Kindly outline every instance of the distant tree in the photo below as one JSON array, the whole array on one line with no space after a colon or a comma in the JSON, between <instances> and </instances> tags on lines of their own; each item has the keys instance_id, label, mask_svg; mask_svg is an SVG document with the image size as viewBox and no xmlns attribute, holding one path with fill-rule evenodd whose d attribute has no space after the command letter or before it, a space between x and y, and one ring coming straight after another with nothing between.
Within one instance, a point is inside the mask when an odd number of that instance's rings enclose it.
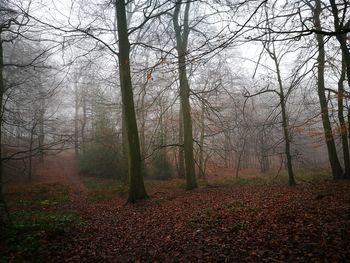
<instances>
[{"instance_id":1,"label":"distant tree","mask_svg":"<svg viewBox=\"0 0 350 263\"><path fill-rule=\"evenodd\" d=\"M188 190L197 188L197 184L195 170L195 166L193 150L192 122L190 100L190 90L186 68L187 62L186 60L187 52L188 39L190 31L189 22L189 13L191 2L187 1L184 6L183 21L180 22L180 12L183 5L182 0L176 0L173 16L173 24L175 32L176 42L176 48L178 56L178 67L180 87L180 95L182 118L183 125L184 145L183 144L185 161L186 183L186 187Z\"/></svg>"}]
</instances>

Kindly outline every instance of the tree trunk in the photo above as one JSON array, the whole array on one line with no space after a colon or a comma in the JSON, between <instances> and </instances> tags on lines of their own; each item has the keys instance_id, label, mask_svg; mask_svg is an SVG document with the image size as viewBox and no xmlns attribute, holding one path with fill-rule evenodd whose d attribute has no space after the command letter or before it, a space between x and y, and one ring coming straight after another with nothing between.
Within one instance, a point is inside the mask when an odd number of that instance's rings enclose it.
<instances>
[{"instance_id":1,"label":"tree trunk","mask_svg":"<svg viewBox=\"0 0 350 263\"><path fill-rule=\"evenodd\" d=\"M224 162L225 168L227 168L231 167L230 163L232 163L231 161L232 157L231 150L230 145L231 147L230 137L229 132L224 132ZM233 163L232 166L233 168Z\"/></svg>"},{"instance_id":2,"label":"tree trunk","mask_svg":"<svg viewBox=\"0 0 350 263\"><path fill-rule=\"evenodd\" d=\"M343 114L343 109L344 87L343 83L345 80L345 74L346 74L349 87L350 87L350 52L347 46L346 39L346 34L337 34L336 37L340 45L342 52L342 67L341 76L338 83L338 100L339 108L338 115L341 127L341 134L343 150L345 171L344 178L350 179L350 159L348 143L347 132L347 128L345 120ZM350 20L346 21L345 27L341 25L339 19L339 11L334 0L330 0L334 22L335 30L338 32L346 27L349 28L350 26ZM350 132L349 137L350 139Z\"/></svg>"},{"instance_id":3,"label":"tree trunk","mask_svg":"<svg viewBox=\"0 0 350 263\"><path fill-rule=\"evenodd\" d=\"M259 160L260 166L260 171L261 173L265 173L267 172L269 168L268 153L266 149L266 141L265 139L266 135L265 128L264 126L262 131L261 131L260 146L260 157L261 159Z\"/></svg>"},{"instance_id":4,"label":"tree trunk","mask_svg":"<svg viewBox=\"0 0 350 263\"><path fill-rule=\"evenodd\" d=\"M142 170L142 164L139 139L134 103L130 69L130 60L129 56L130 52L130 46L128 36L127 23L126 19L125 4L125 0L118 0L116 3L117 25L119 43L119 66L120 82L123 106L125 117L125 127L127 136L128 150L128 161L129 183L129 194L128 201L133 203L138 200L148 198L144 185Z\"/></svg>"},{"instance_id":5,"label":"tree trunk","mask_svg":"<svg viewBox=\"0 0 350 263\"><path fill-rule=\"evenodd\" d=\"M44 92L42 89L40 93L39 104L40 102L39 109L39 129L38 134L39 158L42 163L44 160L44 151L43 149L45 137L44 124L45 107L45 103ZM40 88L43 89L41 82L40 84Z\"/></svg>"},{"instance_id":6,"label":"tree trunk","mask_svg":"<svg viewBox=\"0 0 350 263\"><path fill-rule=\"evenodd\" d=\"M184 19L183 32L181 29L179 22L179 14L181 6L181 0L177 0L175 10L174 9L173 21L176 37L176 48L178 55L178 67L180 86L180 98L182 111L183 123L184 145L185 168L186 174L186 188L190 190L198 187L196 179L195 170L195 166L193 150L192 122L191 114L190 101L189 99L190 93L189 85L187 76L186 63L186 58L189 29L188 21L189 15L190 1L186 2L184 15Z\"/></svg>"},{"instance_id":7,"label":"tree trunk","mask_svg":"<svg viewBox=\"0 0 350 263\"><path fill-rule=\"evenodd\" d=\"M183 117L182 108L180 105L179 120L179 144L181 145L178 149L178 177L181 178L185 178L185 172L184 155L184 150L183 143L184 145L183 130Z\"/></svg>"},{"instance_id":8,"label":"tree trunk","mask_svg":"<svg viewBox=\"0 0 350 263\"><path fill-rule=\"evenodd\" d=\"M189 99L189 88L186 70L185 68L186 66L185 61L184 54L181 54L179 58L179 64L180 86L180 96L182 108L183 116L183 121L184 147L183 145L184 151L185 165L187 188L188 190L192 189L197 188L197 185L195 173L195 167L193 151L192 121Z\"/></svg>"},{"instance_id":9,"label":"tree trunk","mask_svg":"<svg viewBox=\"0 0 350 263\"><path fill-rule=\"evenodd\" d=\"M79 99L78 88L78 84L76 83L74 83L74 90L75 102L75 106L74 125L74 141L75 157L77 158L79 155L79 124L78 120L79 112Z\"/></svg>"},{"instance_id":10,"label":"tree trunk","mask_svg":"<svg viewBox=\"0 0 350 263\"><path fill-rule=\"evenodd\" d=\"M285 153L287 161L287 169L288 173L289 185L292 186L296 184L294 176L293 168L292 163L292 158L290 146L291 142L288 116L286 106L286 99L284 93L284 89L282 81L280 69L278 61L275 50L275 46L272 42L273 47L273 51L268 51L275 64L277 76L279 87L279 93L281 109L282 119L282 125L285 144Z\"/></svg>"},{"instance_id":11,"label":"tree trunk","mask_svg":"<svg viewBox=\"0 0 350 263\"><path fill-rule=\"evenodd\" d=\"M202 105L200 122L200 129L199 150L199 176L197 177L204 178L205 176L204 172L205 170L205 166L204 168L205 163L204 158L204 149L203 151L204 144L205 126L205 107L203 102Z\"/></svg>"},{"instance_id":12,"label":"tree trunk","mask_svg":"<svg viewBox=\"0 0 350 263\"><path fill-rule=\"evenodd\" d=\"M350 88L350 51L346 44L347 38L346 34L337 34L336 37L340 45L342 52L343 60L345 63L346 67L347 80ZM339 16L339 11L335 2L335 0L330 0L334 21L335 30L339 32L343 29L349 29L350 27L350 19L346 22L344 26L341 26ZM346 7L349 7L348 3Z\"/></svg>"},{"instance_id":13,"label":"tree trunk","mask_svg":"<svg viewBox=\"0 0 350 263\"><path fill-rule=\"evenodd\" d=\"M34 123L30 133L29 151L29 157L28 174L28 181L31 182L32 180L32 163L33 155L32 157L33 146L34 132L36 128L37 124L38 123ZM34 121L36 121L35 119Z\"/></svg>"},{"instance_id":14,"label":"tree trunk","mask_svg":"<svg viewBox=\"0 0 350 263\"><path fill-rule=\"evenodd\" d=\"M4 85L3 76L4 63L3 60L3 51L1 33L2 35L2 30L0 27L0 225L1 223L0 229L7 222L9 221L9 215L6 203L4 198L3 191L3 172L2 147L2 137L3 131L2 133L3 115L4 114L3 107L3 101L5 89Z\"/></svg>"},{"instance_id":15,"label":"tree trunk","mask_svg":"<svg viewBox=\"0 0 350 263\"><path fill-rule=\"evenodd\" d=\"M4 200L3 199L3 170L2 151L2 137L3 131L2 133L3 116L4 112L3 111L3 100L5 88L4 86L3 75L3 68L4 70L3 63L3 56L2 39L1 37L2 31L0 27L0 118L1 116L0 123L0 201ZM2 205L0 202L0 206Z\"/></svg>"},{"instance_id":16,"label":"tree trunk","mask_svg":"<svg viewBox=\"0 0 350 263\"><path fill-rule=\"evenodd\" d=\"M82 106L83 116L81 128L82 147L82 149L83 155L85 152L86 146L86 142L85 129L87 121L87 106L86 99L87 101L86 95L86 91L85 89L82 93Z\"/></svg>"},{"instance_id":17,"label":"tree trunk","mask_svg":"<svg viewBox=\"0 0 350 263\"><path fill-rule=\"evenodd\" d=\"M127 184L128 178L128 144L127 133L126 129L125 118L124 108L122 105L122 142L121 140L122 146L122 157L121 161L122 165L122 177L125 184Z\"/></svg>"},{"instance_id":18,"label":"tree trunk","mask_svg":"<svg viewBox=\"0 0 350 263\"><path fill-rule=\"evenodd\" d=\"M325 94L325 83L324 79L325 59L324 36L319 34L316 35L319 51L317 59L318 66L318 77L317 82L318 94L320 103L322 120L325 138L327 147L328 155L332 171L333 178L336 180L342 178L342 174L343 172L338 158L334 139L330 121L329 116L327 101ZM320 17L322 9L320 0L316 0L315 3L316 3L314 13L314 22L316 30L322 30L321 26Z\"/></svg>"},{"instance_id":19,"label":"tree trunk","mask_svg":"<svg viewBox=\"0 0 350 263\"><path fill-rule=\"evenodd\" d=\"M240 169L241 171L242 161L242 157L244 156L246 145L246 139L247 133L246 133L243 138L243 144L241 145L239 145L238 154L238 158L236 158L235 173L235 178L238 179L239 173Z\"/></svg>"},{"instance_id":20,"label":"tree trunk","mask_svg":"<svg viewBox=\"0 0 350 263\"><path fill-rule=\"evenodd\" d=\"M340 78L338 82L338 117L340 124L340 128L342 145L344 162L345 170L345 176L346 178L350 178L350 161L349 150L347 133L348 133L347 125L343 114L344 108L343 102L344 96L344 86L343 82L345 81L345 71L346 67L344 59L344 54L342 57L342 63L341 74Z\"/></svg>"}]
</instances>

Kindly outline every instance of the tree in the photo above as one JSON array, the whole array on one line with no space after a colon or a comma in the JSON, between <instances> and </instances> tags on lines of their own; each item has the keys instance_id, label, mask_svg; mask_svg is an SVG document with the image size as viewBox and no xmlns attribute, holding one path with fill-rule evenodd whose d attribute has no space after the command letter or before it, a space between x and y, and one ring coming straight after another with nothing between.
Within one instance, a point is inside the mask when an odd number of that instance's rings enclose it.
<instances>
[{"instance_id":1,"label":"tree","mask_svg":"<svg viewBox=\"0 0 350 263\"><path fill-rule=\"evenodd\" d=\"M130 68L130 45L129 41L125 7L125 0L117 0L115 6L116 10L117 22L119 52L118 56L119 60L119 68L120 82L122 97L123 109L125 116L125 127L127 136L128 148L128 160L129 182L129 196L128 198L129 202L135 202L138 200L147 198L148 196L145 189L142 172L142 164L139 139L136 118L134 103L132 86Z\"/></svg>"},{"instance_id":2,"label":"tree","mask_svg":"<svg viewBox=\"0 0 350 263\"><path fill-rule=\"evenodd\" d=\"M334 179L339 179L342 177L343 173L338 157L333 134L332 129L329 118L329 114L327 102L327 99L325 95L325 82L324 77L325 73L325 58L324 35L320 34L316 34L316 38L318 47L317 68L317 88L321 110L322 121L329 159ZM320 18L322 10L321 1L319 0L315 0L315 6L311 8L313 8L313 17L315 29L319 31L322 31L321 21Z\"/></svg>"},{"instance_id":3,"label":"tree","mask_svg":"<svg viewBox=\"0 0 350 263\"><path fill-rule=\"evenodd\" d=\"M0 222L2 223L9 218L7 218L8 213L5 201L3 194L3 173L4 169L3 154L3 141L2 143L3 131L4 111L5 105L4 98L6 90L4 78L4 71L5 67L4 56L4 48L3 44L12 40L16 39L21 33L20 28L25 25L28 21L27 16L19 11L15 10L11 7L12 2L1 2L0 5ZM8 37L3 37L6 33ZM13 29L13 25L15 25Z\"/></svg>"},{"instance_id":4,"label":"tree","mask_svg":"<svg viewBox=\"0 0 350 263\"><path fill-rule=\"evenodd\" d=\"M291 138L290 133L289 120L286 106L287 100L284 90L284 86L282 80L279 62L278 58L276 54L275 44L276 43L272 42L272 48L271 50L268 43L264 46L274 63L276 71L278 83L279 88L277 93L279 97L279 103L281 108L282 126L284 138L285 146L285 153L287 161L287 166L289 182L289 185L292 186L296 184L295 182L292 162L291 147Z\"/></svg>"},{"instance_id":5,"label":"tree","mask_svg":"<svg viewBox=\"0 0 350 263\"><path fill-rule=\"evenodd\" d=\"M186 64L186 60L188 40L189 35L190 31L189 22L189 11L191 2L187 1L185 5L183 24L180 25L180 13L182 4L182 0L176 0L173 16L173 24L175 32L176 40L176 48L178 56L178 68L180 87L179 87L181 106L183 127L184 145L183 144L184 152L185 163L186 181L186 188L189 190L199 187L197 185L195 170L195 166L193 150L192 121L190 103L189 99L190 95L190 89L187 75Z\"/></svg>"},{"instance_id":6,"label":"tree","mask_svg":"<svg viewBox=\"0 0 350 263\"><path fill-rule=\"evenodd\" d=\"M3 171L2 150L2 131L3 117L2 119L3 113L3 101L5 90L5 86L3 76L4 67L3 52L3 47L2 43L3 43L2 37L3 29L4 31L6 25L1 23L0 28L0 221L2 225L6 221L5 216L9 215L8 214L7 207L4 199L3 192ZM4 8L1 5L0 8Z\"/></svg>"},{"instance_id":7,"label":"tree","mask_svg":"<svg viewBox=\"0 0 350 263\"><path fill-rule=\"evenodd\" d=\"M338 116L340 124L340 131L341 135L343 152L345 171L345 178L350 179L350 158L348 140L347 135L349 128L347 127L343 113L344 88L344 82L347 75L348 84L350 88L350 52L347 46L346 41L346 33L341 33L336 35L336 37L340 45L341 51L341 72L340 77L338 83ZM339 12L338 7L335 0L330 0L331 8L333 16L334 22L334 26L335 32L341 32L347 29L350 29L350 19L347 21L345 21L347 13L346 12L350 5L350 4L344 1L343 12L343 17L341 20L339 17Z\"/></svg>"}]
</instances>

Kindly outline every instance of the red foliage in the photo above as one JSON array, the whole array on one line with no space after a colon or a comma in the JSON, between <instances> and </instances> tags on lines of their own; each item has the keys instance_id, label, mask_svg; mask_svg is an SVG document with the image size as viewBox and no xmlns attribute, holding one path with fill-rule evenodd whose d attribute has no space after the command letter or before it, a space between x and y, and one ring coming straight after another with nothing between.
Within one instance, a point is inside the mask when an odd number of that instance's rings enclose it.
<instances>
[{"instance_id":1,"label":"red foliage","mask_svg":"<svg viewBox=\"0 0 350 263\"><path fill-rule=\"evenodd\" d=\"M82 202L75 205L83 219L84 224L54 244L56 249L51 251L47 258L47 262L175 262L287 262L344 262L350 259L350 182L328 182L314 185L300 185L293 188L278 186L254 186L227 188L203 189L190 192L163 192L154 194L151 199L134 205L123 205L125 201L119 198L97 203Z\"/></svg>"}]
</instances>

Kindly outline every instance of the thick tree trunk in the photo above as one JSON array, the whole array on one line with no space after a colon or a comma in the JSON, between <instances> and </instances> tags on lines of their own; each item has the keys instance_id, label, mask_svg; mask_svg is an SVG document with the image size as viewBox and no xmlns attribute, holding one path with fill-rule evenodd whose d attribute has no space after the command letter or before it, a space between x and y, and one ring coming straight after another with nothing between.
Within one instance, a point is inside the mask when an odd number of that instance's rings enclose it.
<instances>
[{"instance_id":1,"label":"thick tree trunk","mask_svg":"<svg viewBox=\"0 0 350 263\"><path fill-rule=\"evenodd\" d=\"M186 2L184 16L184 21L183 30L180 29L182 28L179 24L179 14L181 6L181 0L177 0L175 10L174 9L173 21L176 37L176 48L178 55L178 67L180 87L180 97L183 121L184 149L185 166L186 176L186 188L190 190L198 187L196 179L194 158L193 149L192 122L190 103L189 96L190 98L190 92L188 80L187 75L186 64L187 42L188 44L189 27L188 23L189 15L190 1Z\"/></svg>"},{"instance_id":2,"label":"thick tree trunk","mask_svg":"<svg viewBox=\"0 0 350 263\"><path fill-rule=\"evenodd\" d=\"M145 101L147 85L144 85L141 96L141 104L139 110L139 122L141 127L139 128L140 144L141 155L142 163L142 172L144 177L148 176L147 175L147 169L146 164L144 160L147 154L146 137L146 115L147 115L145 107Z\"/></svg>"},{"instance_id":3,"label":"thick tree trunk","mask_svg":"<svg viewBox=\"0 0 350 263\"><path fill-rule=\"evenodd\" d=\"M345 176L346 178L350 178L350 158L349 153L348 138L347 136L348 132L347 125L345 120L343 110L344 112L343 98L344 100L344 86L343 82L345 81L345 70L346 66L345 64L344 57L343 55L341 74L340 78L338 82L338 117L340 125L340 129L342 145L344 162L345 170Z\"/></svg>"},{"instance_id":4,"label":"thick tree trunk","mask_svg":"<svg viewBox=\"0 0 350 263\"><path fill-rule=\"evenodd\" d=\"M125 119L124 107L122 105L122 142L121 140L122 146L122 160L121 158L122 166L122 177L125 184L127 184L128 178L128 141L126 128Z\"/></svg>"},{"instance_id":5,"label":"thick tree trunk","mask_svg":"<svg viewBox=\"0 0 350 263\"><path fill-rule=\"evenodd\" d=\"M4 88L3 73L3 68L4 70L3 63L3 55L2 40L1 35L2 31L0 27L0 118L0 167L0 201L4 200L3 199L3 170L2 151L2 136L3 112L3 101L5 86ZM0 210L2 204L0 202Z\"/></svg>"},{"instance_id":6,"label":"thick tree trunk","mask_svg":"<svg viewBox=\"0 0 350 263\"><path fill-rule=\"evenodd\" d=\"M347 80L350 88L350 51L346 44L347 38L346 34L337 34L336 37L340 45L342 51L343 61L345 62L346 68ZM341 24L339 17L339 11L335 2L335 0L330 0L334 21L335 30L339 32L340 31L344 29L349 29L350 27L350 19L348 18L344 18L349 20L345 21L345 25L341 25L340 22ZM349 4L346 5L349 7Z\"/></svg>"},{"instance_id":7,"label":"thick tree trunk","mask_svg":"<svg viewBox=\"0 0 350 263\"><path fill-rule=\"evenodd\" d=\"M338 83L338 106L339 108L338 115L341 127L341 134L343 150L345 171L344 178L350 179L350 159L348 143L347 130L347 126L343 114L343 109L344 87L343 83L346 79L345 75L346 73L348 83L350 88L350 52L347 46L346 39L346 34L337 34L336 37L340 45L342 52L342 67L341 76ZM345 28L350 28L350 20L346 21L345 27L340 22L339 15L339 11L337 6L334 0L330 0L334 21L335 30L339 32L341 30ZM349 133L349 139L350 137L350 131Z\"/></svg>"},{"instance_id":8,"label":"thick tree trunk","mask_svg":"<svg viewBox=\"0 0 350 263\"><path fill-rule=\"evenodd\" d=\"M316 35L319 51L317 59L318 65L318 77L317 82L318 94L320 103L322 119L323 126L326 143L327 147L328 155L332 171L333 179L341 179L343 172L338 158L334 139L331 124L329 119L329 115L327 101L325 94L325 82L324 78L325 60L324 35L318 34ZM314 21L316 30L322 30L321 26L320 17L322 9L320 0L316 0L315 2Z\"/></svg>"},{"instance_id":9,"label":"thick tree trunk","mask_svg":"<svg viewBox=\"0 0 350 263\"><path fill-rule=\"evenodd\" d=\"M145 189L142 172L142 162L141 158L139 138L136 119L130 71L130 60L129 56L130 52L130 46L128 36L125 6L125 0L117 0L116 3L117 25L119 44L119 66L120 82L123 106L125 117L125 127L127 136L128 150L128 161L129 183L129 193L128 202L135 202L138 200L147 198L148 196Z\"/></svg>"},{"instance_id":10,"label":"thick tree trunk","mask_svg":"<svg viewBox=\"0 0 350 263\"><path fill-rule=\"evenodd\" d=\"M0 229L7 222L9 221L9 215L3 192L3 162L2 157L3 151L2 146L2 132L3 116L4 112L3 111L3 101L5 89L4 85L3 76L3 71L4 67L3 56L2 39L1 37L2 31L0 27L0 225L1 223Z\"/></svg>"},{"instance_id":11,"label":"thick tree trunk","mask_svg":"<svg viewBox=\"0 0 350 263\"><path fill-rule=\"evenodd\" d=\"M186 70L185 57L184 55L180 50L179 63L180 90L180 96L182 108L183 118L184 150L185 165L186 177L187 189L190 190L198 187L197 186L195 171L195 167L193 151L192 121L189 99L189 87Z\"/></svg>"}]
</instances>

